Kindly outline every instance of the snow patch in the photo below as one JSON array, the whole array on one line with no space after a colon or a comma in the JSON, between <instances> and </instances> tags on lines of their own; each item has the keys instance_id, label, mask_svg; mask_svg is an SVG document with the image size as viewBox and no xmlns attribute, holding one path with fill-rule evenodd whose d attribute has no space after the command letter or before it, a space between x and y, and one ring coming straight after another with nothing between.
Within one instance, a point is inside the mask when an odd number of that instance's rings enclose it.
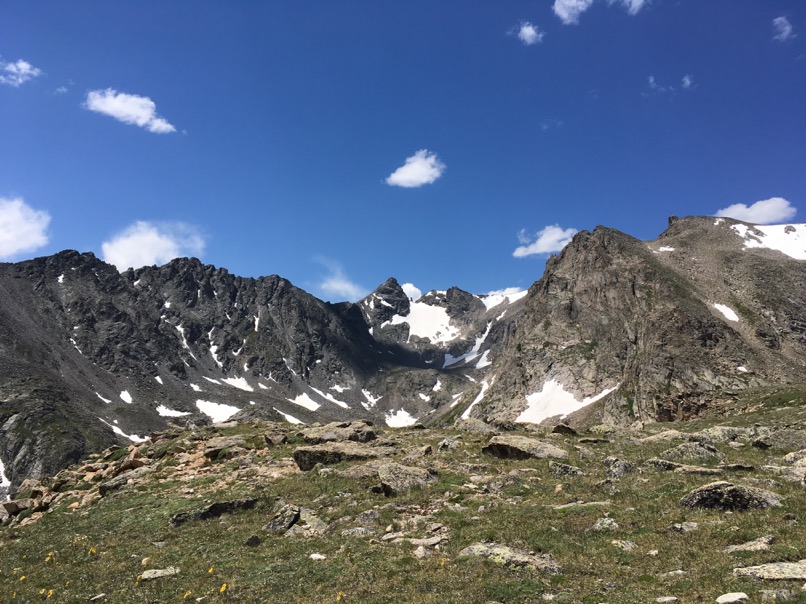
<instances>
[{"instance_id":1,"label":"snow patch","mask_svg":"<svg viewBox=\"0 0 806 604\"><path fill-rule=\"evenodd\" d=\"M734 311L729 307L722 304L714 303L713 306L729 320L734 322L738 322L739 318L735 311Z\"/></svg>"},{"instance_id":2,"label":"snow patch","mask_svg":"<svg viewBox=\"0 0 806 604\"><path fill-rule=\"evenodd\" d=\"M747 373L749 370L744 366L739 366L738 368L737 366L737 371L744 373Z\"/></svg>"},{"instance_id":3,"label":"snow patch","mask_svg":"<svg viewBox=\"0 0 806 604\"><path fill-rule=\"evenodd\" d=\"M658 247L658 251L663 252L674 252L676 248L667 246L663 246L659 248Z\"/></svg>"},{"instance_id":4,"label":"snow patch","mask_svg":"<svg viewBox=\"0 0 806 604\"><path fill-rule=\"evenodd\" d=\"M207 401L199 399L195 403L199 411L211 418L216 423L224 422L225 421L240 411L240 409L234 406Z\"/></svg>"},{"instance_id":5,"label":"snow patch","mask_svg":"<svg viewBox=\"0 0 806 604\"><path fill-rule=\"evenodd\" d=\"M419 398L424 401L426 402L430 402L430 400L431 400L429 396L422 393L418 393Z\"/></svg>"},{"instance_id":6,"label":"snow patch","mask_svg":"<svg viewBox=\"0 0 806 604\"><path fill-rule=\"evenodd\" d=\"M441 381L438 379L432 389L433 392L438 392L441 390L442 386Z\"/></svg>"},{"instance_id":7,"label":"snow patch","mask_svg":"<svg viewBox=\"0 0 806 604\"><path fill-rule=\"evenodd\" d=\"M1 458L0 461L0 493L6 495L0 499L0 501L8 500L8 490L11 484L8 478L5 473L5 468Z\"/></svg>"},{"instance_id":8,"label":"snow patch","mask_svg":"<svg viewBox=\"0 0 806 604\"><path fill-rule=\"evenodd\" d=\"M454 357L446 352L443 368L446 368L464 361L469 363L478 357L480 349L490 332L493 322L489 322L484 333L476 339L473 347L469 351L458 357Z\"/></svg>"},{"instance_id":9,"label":"snow patch","mask_svg":"<svg viewBox=\"0 0 806 604\"><path fill-rule=\"evenodd\" d=\"M387 426L395 428L411 426L416 423L417 419L410 415L410 414L402 408L393 413L386 414L385 419Z\"/></svg>"},{"instance_id":10,"label":"snow patch","mask_svg":"<svg viewBox=\"0 0 806 604\"><path fill-rule=\"evenodd\" d=\"M164 385L163 382L162 378L159 376L155 376L155 378L154 378L160 385Z\"/></svg>"},{"instance_id":11,"label":"snow patch","mask_svg":"<svg viewBox=\"0 0 806 604\"><path fill-rule=\"evenodd\" d=\"M485 295L479 296L479 298L484 304L487 310L491 309L505 302L509 304L516 302L528 294L528 290L522 290L516 287L511 287L500 290L492 291Z\"/></svg>"},{"instance_id":12,"label":"snow patch","mask_svg":"<svg viewBox=\"0 0 806 604\"><path fill-rule=\"evenodd\" d=\"M367 399L367 404L362 403L363 407L368 410L374 407L377 403L383 396L383 395L376 397L368 390L364 389L362 392L363 396Z\"/></svg>"},{"instance_id":13,"label":"snow patch","mask_svg":"<svg viewBox=\"0 0 806 604\"><path fill-rule=\"evenodd\" d=\"M215 379L204 376L203 375L203 379L207 380L209 382L216 384L221 385L221 382Z\"/></svg>"},{"instance_id":14,"label":"snow patch","mask_svg":"<svg viewBox=\"0 0 806 604\"><path fill-rule=\"evenodd\" d=\"M98 419L107 426L111 428L114 433L127 439L134 443L138 443L146 441L148 439L145 437L141 437L135 434L129 435L125 433L117 426L99 417Z\"/></svg>"},{"instance_id":15,"label":"snow patch","mask_svg":"<svg viewBox=\"0 0 806 604\"><path fill-rule=\"evenodd\" d=\"M489 350L486 350L482 355L478 362L476 364L476 369L482 369L486 367L491 365L491 362L488 357L489 353Z\"/></svg>"},{"instance_id":16,"label":"snow patch","mask_svg":"<svg viewBox=\"0 0 806 604\"><path fill-rule=\"evenodd\" d=\"M806 224L758 225L749 226L742 224L736 224L731 227L744 239L744 248L765 248L779 251L792 258L799 260L806 260Z\"/></svg>"},{"instance_id":17,"label":"snow patch","mask_svg":"<svg viewBox=\"0 0 806 604\"><path fill-rule=\"evenodd\" d=\"M717 218L714 223L714 226L718 226L722 224L724 221L724 219L722 218Z\"/></svg>"},{"instance_id":18,"label":"snow patch","mask_svg":"<svg viewBox=\"0 0 806 604\"><path fill-rule=\"evenodd\" d=\"M77 345L77 344L74 338L70 338L70 341L74 347L79 353L83 355L83 353Z\"/></svg>"},{"instance_id":19,"label":"snow patch","mask_svg":"<svg viewBox=\"0 0 806 604\"><path fill-rule=\"evenodd\" d=\"M270 388L261 383L258 383L259 388L264 390L268 390Z\"/></svg>"},{"instance_id":20,"label":"snow patch","mask_svg":"<svg viewBox=\"0 0 806 604\"><path fill-rule=\"evenodd\" d=\"M450 324L450 320L446 309L441 307L419 302L411 302L409 314L405 316L399 315L394 315L391 320L383 323L381 327L389 324L394 325L405 323L409 324L409 342L413 336L426 338L433 344L450 342L459 335L459 331Z\"/></svg>"},{"instance_id":21,"label":"snow patch","mask_svg":"<svg viewBox=\"0 0 806 604\"><path fill-rule=\"evenodd\" d=\"M200 392L202 391L201 387L196 384L192 383L190 383L190 386L192 390L196 392Z\"/></svg>"},{"instance_id":22,"label":"snow patch","mask_svg":"<svg viewBox=\"0 0 806 604\"><path fill-rule=\"evenodd\" d=\"M57 280L59 284L63 284L64 283L65 275L63 274L61 274L58 278Z\"/></svg>"},{"instance_id":23,"label":"snow patch","mask_svg":"<svg viewBox=\"0 0 806 604\"><path fill-rule=\"evenodd\" d=\"M218 346L216 345L211 345L209 348L212 357L215 362L219 367L223 369L223 362L218 359L217 354Z\"/></svg>"},{"instance_id":24,"label":"snow patch","mask_svg":"<svg viewBox=\"0 0 806 604\"><path fill-rule=\"evenodd\" d=\"M156 409L159 415L163 417L180 417L190 415L190 413L171 409L164 405L159 405Z\"/></svg>"},{"instance_id":25,"label":"snow patch","mask_svg":"<svg viewBox=\"0 0 806 604\"><path fill-rule=\"evenodd\" d=\"M349 389L343 386L337 384L330 387L330 390L335 390L336 392L341 393Z\"/></svg>"},{"instance_id":26,"label":"snow patch","mask_svg":"<svg viewBox=\"0 0 806 604\"><path fill-rule=\"evenodd\" d=\"M306 393L302 393L293 399L285 399L290 402L307 409L311 411L316 411L321 405L315 401Z\"/></svg>"},{"instance_id":27,"label":"snow patch","mask_svg":"<svg viewBox=\"0 0 806 604\"><path fill-rule=\"evenodd\" d=\"M289 414L283 412L275 408L273 408L277 413L284 417L284 419L288 422L292 424L303 424L305 423Z\"/></svg>"},{"instance_id":28,"label":"snow patch","mask_svg":"<svg viewBox=\"0 0 806 604\"><path fill-rule=\"evenodd\" d=\"M119 395L121 399L125 402L129 404L133 404L133 399L130 393L126 390L124 390Z\"/></svg>"},{"instance_id":29,"label":"snow patch","mask_svg":"<svg viewBox=\"0 0 806 604\"><path fill-rule=\"evenodd\" d=\"M254 392L254 388L250 385L248 383L244 377L240 377L236 378L222 378L222 382L239 389L249 392Z\"/></svg>"},{"instance_id":30,"label":"snow patch","mask_svg":"<svg viewBox=\"0 0 806 604\"><path fill-rule=\"evenodd\" d=\"M519 423L539 423L548 418L559 415L563 418L570 414L583 408L599 400L617 389L620 384L605 390L594 396L585 398L581 401L577 400L572 393L565 391L563 385L552 379L545 382L541 391L526 396L527 408L514 420Z\"/></svg>"},{"instance_id":31,"label":"snow patch","mask_svg":"<svg viewBox=\"0 0 806 604\"><path fill-rule=\"evenodd\" d=\"M111 404L113 400L105 398L102 396L97 392L95 392L96 396L105 403L107 404Z\"/></svg>"},{"instance_id":32,"label":"snow patch","mask_svg":"<svg viewBox=\"0 0 806 604\"><path fill-rule=\"evenodd\" d=\"M481 384L481 389L479 393L474 400L466 410L461 414L461 419L468 419L472 410L484 397L487 391L493 382L488 383L485 379Z\"/></svg>"},{"instance_id":33,"label":"snow patch","mask_svg":"<svg viewBox=\"0 0 806 604\"><path fill-rule=\"evenodd\" d=\"M323 392L315 388L311 387L311 389L323 398L345 409L349 409L349 405L345 403L336 399L331 395Z\"/></svg>"}]
</instances>

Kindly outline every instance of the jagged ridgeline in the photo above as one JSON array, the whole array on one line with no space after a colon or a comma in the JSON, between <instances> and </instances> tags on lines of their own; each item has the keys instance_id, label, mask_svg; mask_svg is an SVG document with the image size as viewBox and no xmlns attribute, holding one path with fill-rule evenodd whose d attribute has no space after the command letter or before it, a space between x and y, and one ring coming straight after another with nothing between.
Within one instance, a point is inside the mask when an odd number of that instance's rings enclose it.
<instances>
[{"instance_id":1,"label":"jagged ridgeline","mask_svg":"<svg viewBox=\"0 0 806 604\"><path fill-rule=\"evenodd\" d=\"M0 264L0 456L7 479L16 487L26 478L41 478L112 444L141 440L173 423L258 419L308 424L338 420L364 419L392 427L451 423L460 416L479 418L499 425L562 420L573 425L687 419L709 410L727 408L747 391L806 381L806 225L754 226L730 219L691 217L673 221L656 241L645 242L605 227L579 233L560 255L550 258L543 277L525 293L479 296L454 288L411 299L393 278L359 303L327 304L279 277L243 278L193 259L177 259L163 266L120 272L91 255L70 251L14 264Z\"/></svg>"}]
</instances>

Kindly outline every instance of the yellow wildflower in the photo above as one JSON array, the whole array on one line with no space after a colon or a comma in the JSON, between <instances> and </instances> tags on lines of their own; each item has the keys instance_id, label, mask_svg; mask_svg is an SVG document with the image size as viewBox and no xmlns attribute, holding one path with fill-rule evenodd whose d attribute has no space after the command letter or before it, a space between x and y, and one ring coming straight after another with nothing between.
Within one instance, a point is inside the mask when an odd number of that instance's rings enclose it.
<instances>
[{"instance_id":1,"label":"yellow wildflower","mask_svg":"<svg viewBox=\"0 0 806 604\"><path fill-rule=\"evenodd\" d=\"M88 555L92 555L96 554L96 549L93 545L93 547L89 547L91 548L88 550Z\"/></svg>"},{"instance_id":2,"label":"yellow wildflower","mask_svg":"<svg viewBox=\"0 0 806 604\"><path fill-rule=\"evenodd\" d=\"M219 591L219 593L223 593L226 591L227 587L227 583L223 583Z\"/></svg>"},{"instance_id":3,"label":"yellow wildflower","mask_svg":"<svg viewBox=\"0 0 806 604\"><path fill-rule=\"evenodd\" d=\"M208 570L208 574L210 574L214 572L214 565L211 565L209 569Z\"/></svg>"},{"instance_id":4,"label":"yellow wildflower","mask_svg":"<svg viewBox=\"0 0 806 604\"><path fill-rule=\"evenodd\" d=\"M183 596L183 599L187 599L193 593L189 590L188 591L187 590Z\"/></svg>"},{"instance_id":5,"label":"yellow wildflower","mask_svg":"<svg viewBox=\"0 0 806 604\"><path fill-rule=\"evenodd\" d=\"M339 602L343 600L346 596L347 595L343 592L339 591L337 595L337 597L336 601Z\"/></svg>"},{"instance_id":6,"label":"yellow wildflower","mask_svg":"<svg viewBox=\"0 0 806 604\"><path fill-rule=\"evenodd\" d=\"M42 589L39 590L39 594L42 595L44 595L46 591L43 587Z\"/></svg>"},{"instance_id":7,"label":"yellow wildflower","mask_svg":"<svg viewBox=\"0 0 806 604\"><path fill-rule=\"evenodd\" d=\"M53 551L49 551L45 559L45 562L47 562L51 561L54 557L54 553Z\"/></svg>"},{"instance_id":8,"label":"yellow wildflower","mask_svg":"<svg viewBox=\"0 0 806 604\"><path fill-rule=\"evenodd\" d=\"M23 581L27 578L25 577L27 576L24 575L20 576L20 577L19 581Z\"/></svg>"},{"instance_id":9,"label":"yellow wildflower","mask_svg":"<svg viewBox=\"0 0 806 604\"><path fill-rule=\"evenodd\" d=\"M54 590L53 589L49 589L47 594L46 598L50 598L53 596L54 592Z\"/></svg>"}]
</instances>

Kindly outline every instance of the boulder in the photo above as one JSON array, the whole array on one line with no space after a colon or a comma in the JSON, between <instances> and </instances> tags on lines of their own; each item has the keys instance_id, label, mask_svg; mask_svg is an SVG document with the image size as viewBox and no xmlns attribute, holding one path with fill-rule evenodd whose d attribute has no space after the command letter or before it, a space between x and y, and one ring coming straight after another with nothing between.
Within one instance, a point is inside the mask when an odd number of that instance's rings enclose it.
<instances>
[{"instance_id":1,"label":"boulder","mask_svg":"<svg viewBox=\"0 0 806 604\"><path fill-rule=\"evenodd\" d=\"M463 549L459 553L458 558L477 557L485 558L505 567L517 570L529 570L553 574L557 574L561 571L559 566L550 555L546 554L538 556L526 551L495 543L476 543Z\"/></svg>"},{"instance_id":2,"label":"boulder","mask_svg":"<svg viewBox=\"0 0 806 604\"><path fill-rule=\"evenodd\" d=\"M326 442L351 441L364 443L377 439L377 433L370 423L363 421L355 421L351 422L332 422L322 426L313 426L305 428L301 433L304 440L311 444L318 444Z\"/></svg>"},{"instance_id":3,"label":"boulder","mask_svg":"<svg viewBox=\"0 0 806 604\"><path fill-rule=\"evenodd\" d=\"M581 476L585 473L578 467L554 461L549 461L548 467L550 472L557 477L576 476Z\"/></svg>"},{"instance_id":4,"label":"boulder","mask_svg":"<svg viewBox=\"0 0 806 604\"><path fill-rule=\"evenodd\" d=\"M459 418L454 424L454 428L461 431L466 432L481 434L492 436L499 434L500 432L497 428L477 418L471 418L463 419Z\"/></svg>"},{"instance_id":5,"label":"boulder","mask_svg":"<svg viewBox=\"0 0 806 604\"><path fill-rule=\"evenodd\" d=\"M300 508L292 504L287 504L282 506L272 519L262 528L267 531L276 534L282 534L288 531L300 518Z\"/></svg>"},{"instance_id":6,"label":"boulder","mask_svg":"<svg viewBox=\"0 0 806 604\"><path fill-rule=\"evenodd\" d=\"M806 580L806 559L795 562L781 562L765 564L750 567L738 568L734 568L733 572L734 576L741 577L748 577L756 579L769 580Z\"/></svg>"},{"instance_id":7,"label":"boulder","mask_svg":"<svg viewBox=\"0 0 806 604\"><path fill-rule=\"evenodd\" d=\"M304 471L310 470L319 463L326 465L334 464L346 461L363 461L393 455L396 449L386 446L372 447L351 442L332 442L300 447L293 451L293 457L299 468Z\"/></svg>"},{"instance_id":8,"label":"boulder","mask_svg":"<svg viewBox=\"0 0 806 604\"><path fill-rule=\"evenodd\" d=\"M504 459L526 459L530 458L541 459L546 458L565 459L569 456L567 451L555 445L531 438L517 435L500 435L492 438L482 450L487 454Z\"/></svg>"},{"instance_id":9,"label":"boulder","mask_svg":"<svg viewBox=\"0 0 806 604\"><path fill-rule=\"evenodd\" d=\"M381 487L385 496L392 496L415 489L419 489L424 487L435 480L435 476L427 470L422 468L407 466L395 463L385 463L378 467L378 476L381 482Z\"/></svg>"},{"instance_id":10,"label":"boulder","mask_svg":"<svg viewBox=\"0 0 806 604\"><path fill-rule=\"evenodd\" d=\"M169 567L164 569L149 569L144 571L140 576L140 581L147 581L162 578L174 576L179 574L179 569L175 567Z\"/></svg>"},{"instance_id":11,"label":"boulder","mask_svg":"<svg viewBox=\"0 0 806 604\"><path fill-rule=\"evenodd\" d=\"M189 521L196 520L206 520L220 517L221 515L234 513L238 511L254 508L257 504L258 500L254 498L216 502L212 503L200 509L177 513L169 520L172 526L177 527Z\"/></svg>"},{"instance_id":12,"label":"boulder","mask_svg":"<svg viewBox=\"0 0 806 604\"><path fill-rule=\"evenodd\" d=\"M228 436L224 437L215 437L210 439L205 443L204 454L205 457L211 460L216 460L224 450L238 448L242 448L246 446L245 439L241 436Z\"/></svg>"},{"instance_id":13,"label":"boulder","mask_svg":"<svg viewBox=\"0 0 806 604\"><path fill-rule=\"evenodd\" d=\"M692 490L679 501L682 507L695 508L718 509L736 511L751 509L766 509L772 507L777 507L781 505L780 496L772 492L759 488L737 485L724 481L717 481Z\"/></svg>"},{"instance_id":14,"label":"boulder","mask_svg":"<svg viewBox=\"0 0 806 604\"><path fill-rule=\"evenodd\" d=\"M724 458L723 454L715 447L709 444L698 442L687 442L666 450L659 455L663 459L676 461L690 459L701 461L719 461Z\"/></svg>"},{"instance_id":15,"label":"boulder","mask_svg":"<svg viewBox=\"0 0 806 604\"><path fill-rule=\"evenodd\" d=\"M628 461L622 460L612 456L609 456L603 460L603 464L607 469L607 474L609 478L619 479L631 472L635 469L634 464Z\"/></svg>"}]
</instances>

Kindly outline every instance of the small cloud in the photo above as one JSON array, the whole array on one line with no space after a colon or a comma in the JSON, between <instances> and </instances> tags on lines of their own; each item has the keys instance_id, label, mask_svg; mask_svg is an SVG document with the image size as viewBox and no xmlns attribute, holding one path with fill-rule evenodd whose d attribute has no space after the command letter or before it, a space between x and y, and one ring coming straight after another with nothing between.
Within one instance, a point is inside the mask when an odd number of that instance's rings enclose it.
<instances>
[{"instance_id":1,"label":"small cloud","mask_svg":"<svg viewBox=\"0 0 806 604\"><path fill-rule=\"evenodd\" d=\"M409 188L419 187L426 184L430 184L436 181L443 173L447 166L439 160L436 154L423 149L406 159L404 165L396 169L385 181L388 185Z\"/></svg>"},{"instance_id":2,"label":"small cloud","mask_svg":"<svg viewBox=\"0 0 806 604\"><path fill-rule=\"evenodd\" d=\"M536 26L528 21L526 22L522 22L520 26L517 30L517 36L525 45L530 46L541 42L545 34Z\"/></svg>"},{"instance_id":3,"label":"small cloud","mask_svg":"<svg viewBox=\"0 0 806 604\"><path fill-rule=\"evenodd\" d=\"M580 15L589 9L595 0L555 0L552 8L554 12L561 20L565 25L577 24L579 20ZM640 11L647 2L647 0L608 0L608 5L618 4L622 5L629 14L634 16Z\"/></svg>"},{"instance_id":4,"label":"small cloud","mask_svg":"<svg viewBox=\"0 0 806 604\"><path fill-rule=\"evenodd\" d=\"M540 122L540 126L541 130L546 131L550 129L562 127L564 124L564 122L560 120L549 118L550 119L545 119Z\"/></svg>"},{"instance_id":5,"label":"small cloud","mask_svg":"<svg viewBox=\"0 0 806 604\"><path fill-rule=\"evenodd\" d=\"M593 4L593 0L555 0L552 8L554 12L561 20L565 25L577 24L581 14L587 10Z\"/></svg>"},{"instance_id":6,"label":"small cloud","mask_svg":"<svg viewBox=\"0 0 806 604\"><path fill-rule=\"evenodd\" d=\"M557 224L546 226L532 237L528 235L524 228L518 234L519 241L522 245L515 249L513 253L513 257L523 257L540 254L547 254L561 251L571 240L574 235L578 232L576 228L570 228L564 229Z\"/></svg>"},{"instance_id":7,"label":"small cloud","mask_svg":"<svg viewBox=\"0 0 806 604\"><path fill-rule=\"evenodd\" d=\"M694 87L694 85L693 76L687 74L685 75L684 75L681 81L681 85L683 89L690 89Z\"/></svg>"},{"instance_id":8,"label":"small cloud","mask_svg":"<svg viewBox=\"0 0 806 604\"><path fill-rule=\"evenodd\" d=\"M675 87L671 86L666 86L660 85L654 76L652 75L647 77L647 89L641 94L646 97L673 92Z\"/></svg>"},{"instance_id":9,"label":"small cloud","mask_svg":"<svg viewBox=\"0 0 806 604\"><path fill-rule=\"evenodd\" d=\"M773 19L772 23L774 31L773 39L777 41L783 42L798 36L794 32L793 27L789 21L784 15Z\"/></svg>"},{"instance_id":10,"label":"small cloud","mask_svg":"<svg viewBox=\"0 0 806 604\"><path fill-rule=\"evenodd\" d=\"M53 92L56 94L63 94L67 92L68 90L69 89L65 86L60 86Z\"/></svg>"},{"instance_id":11,"label":"small cloud","mask_svg":"<svg viewBox=\"0 0 806 604\"><path fill-rule=\"evenodd\" d=\"M20 198L6 198L0 197L0 259L8 259L20 253L30 252L47 244L48 240L47 228L52 218L47 211L34 210Z\"/></svg>"},{"instance_id":12,"label":"small cloud","mask_svg":"<svg viewBox=\"0 0 806 604\"><path fill-rule=\"evenodd\" d=\"M104 90L95 90L88 92L84 107L89 110L110 116L126 124L132 124L145 128L152 133L170 133L176 130L174 126L164 119L157 116L155 103L149 98L125 93L118 93L115 89L108 88Z\"/></svg>"},{"instance_id":13,"label":"small cloud","mask_svg":"<svg viewBox=\"0 0 806 604\"><path fill-rule=\"evenodd\" d=\"M153 265L162 265L175 258L189 256L201 256L205 246L204 238L195 227L181 222L157 224L145 221L138 221L102 244L103 260L116 266L119 271Z\"/></svg>"},{"instance_id":14,"label":"small cloud","mask_svg":"<svg viewBox=\"0 0 806 604\"><path fill-rule=\"evenodd\" d=\"M0 60L0 84L10 85L8 86L18 87L22 84L32 79L41 75L42 71L24 60L20 59L15 62L4 62Z\"/></svg>"},{"instance_id":15,"label":"small cloud","mask_svg":"<svg viewBox=\"0 0 806 604\"><path fill-rule=\"evenodd\" d=\"M728 217L754 224L769 224L784 223L791 219L796 215L797 209L786 199L779 197L774 197L769 199L756 202L749 206L739 203L727 207L717 211L715 216L720 217Z\"/></svg>"},{"instance_id":16,"label":"small cloud","mask_svg":"<svg viewBox=\"0 0 806 604\"><path fill-rule=\"evenodd\" d=\"M323 257L319 257L315 260L325 266L331 273L323 279L319 285L319 289L323 292L340 300L356 301L361 299L367 295L367 290L349 279L340 263Z\"/></svg>"},{"instance_id":17,"label":"small cloud","mask_svg":"<svg viewBox=\"0 0 806 604\"><path fill-rule=\"evenodd\" d=\"M619 3L625 8L630 15L636 15L646 3L646 0L609 0L609 4Z\"/></svg>"},{"instance_id":18,"label":"small cloud","mask_svg":"<svg viewBox=\"0 0 806 604\"><path fill-rule=\"evenodd\" d=\"M422 293L420 289L415 286L411 283L405 283L400 286L404 292L410 300L415 301L422 297Z\"/></svg>"}]
</instances>

